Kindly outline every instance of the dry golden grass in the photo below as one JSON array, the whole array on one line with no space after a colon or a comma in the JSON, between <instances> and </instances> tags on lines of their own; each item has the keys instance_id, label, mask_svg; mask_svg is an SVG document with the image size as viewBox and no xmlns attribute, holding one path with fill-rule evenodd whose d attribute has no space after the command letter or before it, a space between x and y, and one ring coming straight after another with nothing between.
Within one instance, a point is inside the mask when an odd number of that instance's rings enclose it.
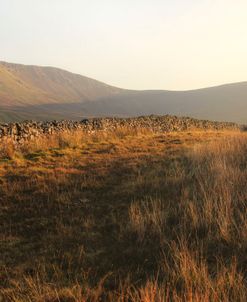
<instances>
[{"instance_id":1,"label":"dry golden grass","mask_svg":"<svg viewBox=\"0 0 247 302\"><path fill-rule=\"evenodd\" d=\"M8 138L4 138L0 145L0 154L2 158L10 159L14 158L14 157L16 153L15 146L12 140Z\"/></svg>"},{"instance_id":2,"label":"dry golden grass","mask_svg":"<svg viewBox=\"0 0 247 302\"><path fill-rule=\"evenodd\" d=\"M118 131L89 134L81 132L63 134L30 142L18 150L6 151L6 145L1 148L0 177L0 224L1 228L0 259L1 270L0 289L2 300L19 302L30 301L50 302L115 301L159 302L164 301L247 301L247 206L246 202L247 156L247 137L245 133L235 132L196 132L157 134L141 130L119 129Z\"/></svg>"}]
</instances>

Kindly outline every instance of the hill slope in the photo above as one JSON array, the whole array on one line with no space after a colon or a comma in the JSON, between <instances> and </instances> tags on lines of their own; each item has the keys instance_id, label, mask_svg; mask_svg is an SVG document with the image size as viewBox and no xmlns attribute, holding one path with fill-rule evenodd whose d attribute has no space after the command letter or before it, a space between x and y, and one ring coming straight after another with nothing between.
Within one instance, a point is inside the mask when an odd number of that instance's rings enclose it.
<instances>
[{"instance_id":1,"label":"hill slope","mask_svg":"<svg viewBox=\"0 0 247 302\"><path fill-rule=\"evenodd\" d=\"M148 91L124 92L114 97L102 99L92 103L87 103L83 105L87 113L99 115L125 115L130 116L156 114L172 114L183 116L185 115L201 119L205 119L223 121L231 121L241 123L247 123L247 82L242 82L214 87L188 91L157 91L159 90Z\"/></svg>"},{"instance_id":2,"label":"hill slope","mask_svg":"<svg viewBox=\"0 0 247 302\"><path fill-rule=\"evenodd\" d=\"M27 105L38 105L42 104L80 102L94 100L100 97L106 97L117 93L122 90L86 77L68 72L64 70L52 67L29 66L25 65L0 62L0 104L6 106L11 107Z\"/></svg>"},{"instance_id":3,"label":"hill slope","mask_svg":"<svg viewBox=\"0 0 247 302\"><path fill-rule=\"evenodd\" d=\"M206 119L224 121L230 121L242 123L247 123L247 82L224 85L216 87L187 91L171 91L151 90L141 91L125 90L110 86L92 79L68 72L57 68L47 67L30 66L0 62L0 121L6 122L27 119L47 120L50 119L79 119L89 116L132 116L156 114L168 114L185 115L201 119Z\"/></svg>"}]
</instances>

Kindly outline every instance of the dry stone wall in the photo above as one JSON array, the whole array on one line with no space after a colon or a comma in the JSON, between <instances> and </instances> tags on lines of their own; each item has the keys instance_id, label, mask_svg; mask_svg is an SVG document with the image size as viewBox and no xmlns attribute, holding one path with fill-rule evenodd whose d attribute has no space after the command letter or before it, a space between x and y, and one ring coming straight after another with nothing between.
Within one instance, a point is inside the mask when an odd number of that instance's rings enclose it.
<instances>
[{"instance_id":1,"label":"dry stone wall","mask_svg":"<svg viewBox=\"0 0 247 302\"><path fill-rule=\"evenodd\" d=\"M0 124L0 140L6 138L10 138L17 143L21 143L39 136L48 135L65 131L82 130L90 132L101 131L111 131L120 127L141 128L145 128L155 132L166 132L183 131L195 129L206 130L239 129L238 125L234 123L224 122L217 122L205 120L200 120L187 117L180 117L168 115L163 116L147 116L132 118L96 118L84 119L80 121L57 121L43 122L27 121L19 123Z\"/></svg>"}]
</instances>

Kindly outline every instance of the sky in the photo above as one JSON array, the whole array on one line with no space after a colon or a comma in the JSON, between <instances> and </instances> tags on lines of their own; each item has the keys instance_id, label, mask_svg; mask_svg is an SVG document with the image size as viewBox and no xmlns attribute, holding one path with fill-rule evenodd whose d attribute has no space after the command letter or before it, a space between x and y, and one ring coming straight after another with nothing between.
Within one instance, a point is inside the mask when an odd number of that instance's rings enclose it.
<instances>
[{"instance_id":1,"label":"sky","mask_svg":"<svg viewBox=\"0 0 247 302\"><path fill-rule=\"evenodd\" d=\"M153 89L186 90L242 81L247 81L247 0L0 0L0 60L9 62L58 67L93 78L118 87L133 89Z\"/></svg>"}]
</instances>

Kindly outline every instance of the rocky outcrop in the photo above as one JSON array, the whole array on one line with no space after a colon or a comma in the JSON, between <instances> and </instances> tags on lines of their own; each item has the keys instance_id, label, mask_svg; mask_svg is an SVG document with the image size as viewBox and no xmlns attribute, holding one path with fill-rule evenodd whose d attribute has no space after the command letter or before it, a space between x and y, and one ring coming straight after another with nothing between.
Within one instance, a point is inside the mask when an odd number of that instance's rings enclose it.
<instances>
[{"instance_id":1,"label":"rocky outcrop","mask_svg":"<svg viewBox=\"0 0 247 302\"><path fill-rule=\"evenodd\" d=\"M134 118L98 118L84 119L80 121L59 121L43 122L27 121L19 123L0 124L0 140L6 138L10 138L17 143L21 143L27 140L30 140L38 136L47 135L64 131L83 130L88 132L103 131L112 131L120 127L139 128L143 128L148 129L154 132L165 132L184 131L196 129L201 130L220 130L227 129L231 130L239 128L238 124L226 122L217 122L205 120L200 120L187 117L181 117L166 115L164 116L146 116Z\"/></svg>"}]
</instances>

